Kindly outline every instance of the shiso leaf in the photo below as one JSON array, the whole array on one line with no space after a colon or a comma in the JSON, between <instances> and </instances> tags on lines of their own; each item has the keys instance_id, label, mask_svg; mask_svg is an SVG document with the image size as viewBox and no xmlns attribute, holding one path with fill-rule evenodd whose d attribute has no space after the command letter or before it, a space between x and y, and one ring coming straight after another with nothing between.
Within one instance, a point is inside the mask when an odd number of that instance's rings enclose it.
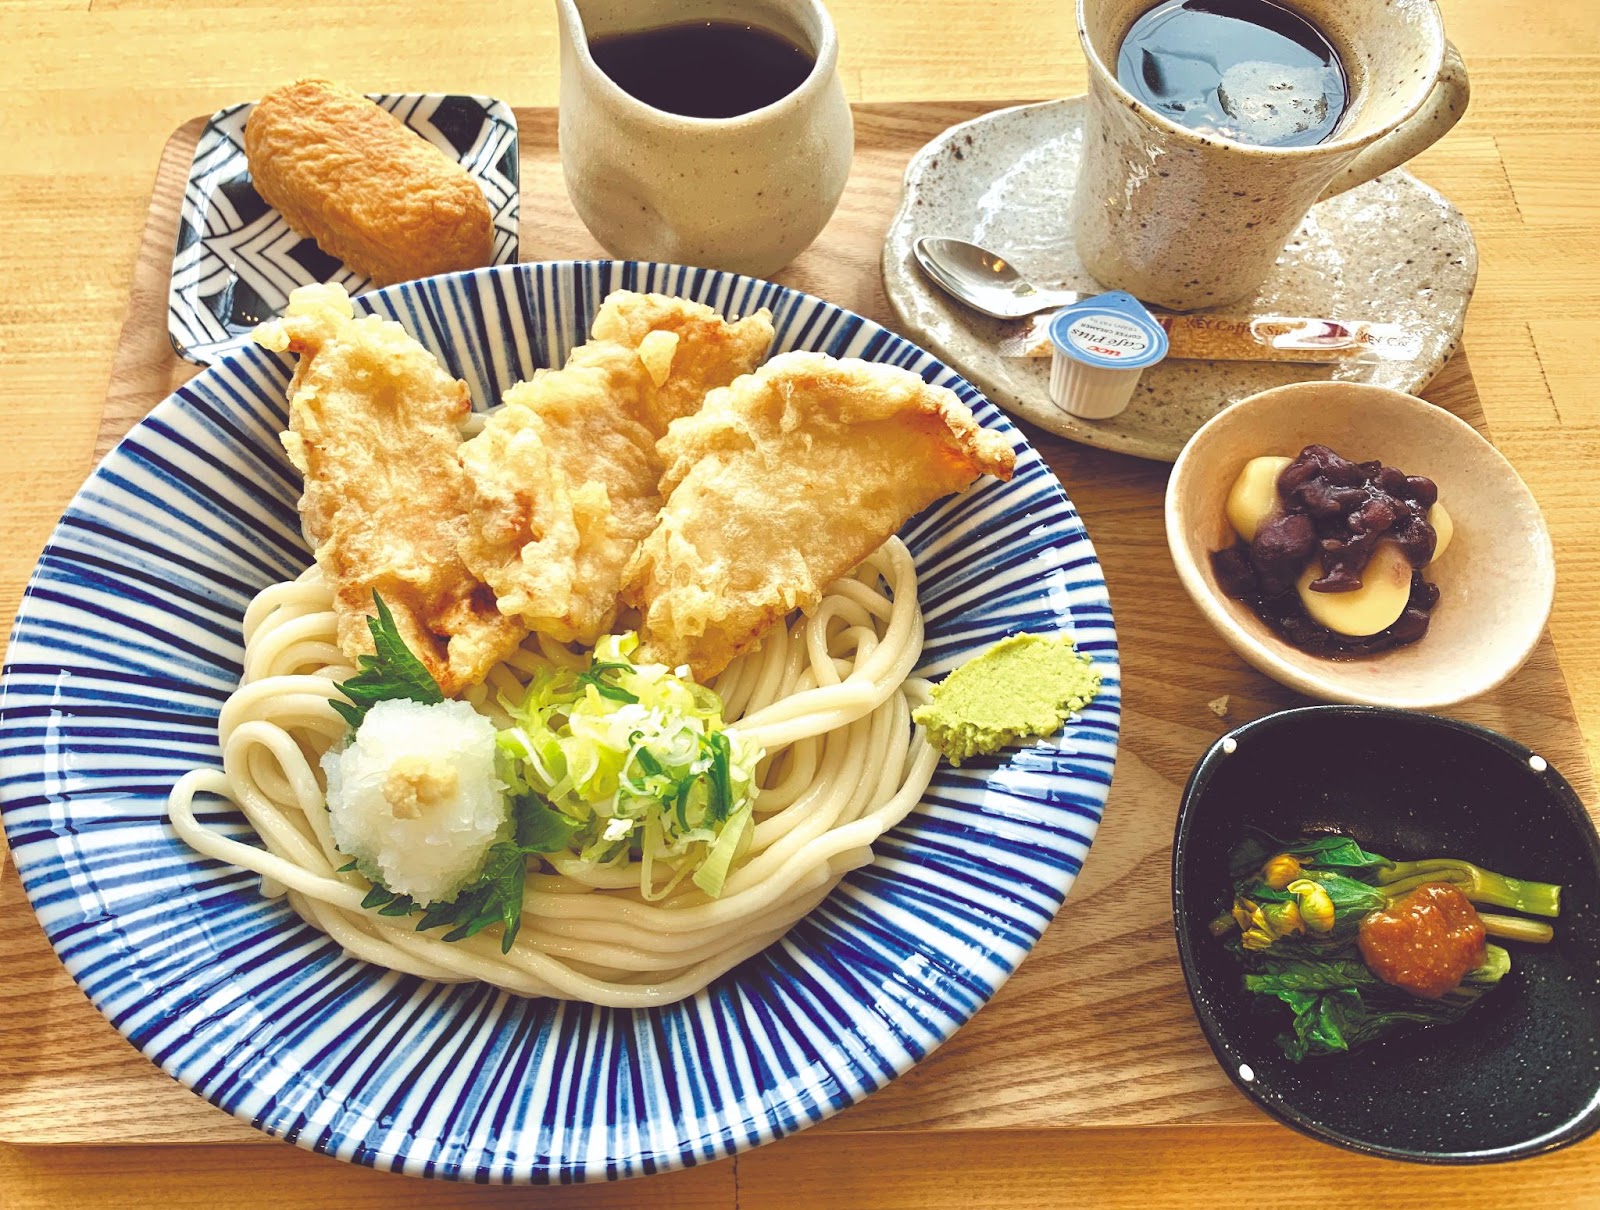
<instances>
[{"instance_id":1,"label":"shiso leaf","mask_svg":"<svg viewBox=\"0 0 1600 1210\"><path fill-rule=\"evenodd\" d=\"M391 891L379 882L374 881L371 887L361 903L362 908L370 910L381 908L396 898L395 892Z\"/></svg>"},{"instance_id":2,"label":"shiso leaf","mask_svg":"<svg viewBox=\"0 0 1600 1210\"><path fill-rule=\"evenodd\" d=\"M385 905L379 909L379 915L394 917L408 915L415 905L411 897L404 895L398 895Z\"/></svg>"},{"instance_id":3,"label":"shiso leaf","mask_svg":"<svg viewBox=\"0 0 1600 1210\"><path fill-rule=\"evenodd\" d=\"M581 824L553 809L538 795L531 793L517 796L512 802L516 823L515 844L524 854L555 852L565 849L582 828Z\"/></svg>"},{"instance_id":4,"label":"shiso leaf","mask_svg":"<svg viewBox=\"0 0 1600 1210\"><path fill-rule=\"evenodd\" d=\"M482 873L477 881L462 892L456 899L455 927L442 938L448 942L458 941L471 936L492 924L503 924L502 953L509 952L519 928L526 872L526 856L517 845L503 841L491 847Z\"/></svg>"},{"instance_id":5,"label":"shiso leaf","mask_svg":"<svg viewBox=\"0 0 1600 1210\"><path fill-rule=\"evenodd\" d=\"M399 633L391 611L376 590L373 597L377 613L367 619L376 654L358 656L358 672L338 685L350 702L329 702L353 729L359 727L367 711L379 701L402 699L431 704L441 703L445 696L428 670L406 645Z\"/></svg>"},{"instance_id":6,"label":"shiso leaf","mask_svg":"<svg viewBox=\"0 0 1600 1210\"><path fill-rule=\"evenodd\" d=\"M503 927L501 950L508 953L519 931L528 855L562 850L581 826L547 805L537 794L523 794L511 800L516 826L515 841L502 841L490 847L481 872L450 901L417 905L410 897L397 895L375 880L361 906L385 916L403 916L421 912L414 928L422 932L447 925L454 926L442 939L448 942L463 940L496 923Z\"/></svg>"}]
</instances>

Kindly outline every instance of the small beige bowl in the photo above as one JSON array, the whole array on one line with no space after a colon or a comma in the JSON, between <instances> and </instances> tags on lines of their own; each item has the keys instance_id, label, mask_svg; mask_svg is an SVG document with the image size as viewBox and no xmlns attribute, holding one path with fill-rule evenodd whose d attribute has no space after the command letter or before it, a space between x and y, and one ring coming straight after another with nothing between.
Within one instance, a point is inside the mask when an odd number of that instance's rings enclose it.
<instances>
[{"instance_id":1,"label":"small beige bowl","mask_svg":"<svg viewBox=\"0 0 1600 1210\"><path fill-rule=\"evenodd\" d=\"M1233 648L1259 671L1292 688L1322 700L1416 709L1442 708L1488 692L1512 676L1534 651L1552 608L1555 576L1552 543L1537 504L1511 465L1468 424L1444 410L1401 392L1360 383L1314 382L1275 388L1247 398L1221 412L1193 435L1174 464L1164 503L1168 543L1180 580L1200 609ZM1427 574L1442 592L1427 635L1416 644L1358 660L1334 661L1306 654L1277 637L1251 610L1221 593L1208 556L1236 540L1224 512L1226 496L1238 472L1249 459L1263 455L1293 456L1313 442L1325 444L1352 461L1375 460L1434 480L1455 524L1454 541Z\"/></svg>"}]
</instances>

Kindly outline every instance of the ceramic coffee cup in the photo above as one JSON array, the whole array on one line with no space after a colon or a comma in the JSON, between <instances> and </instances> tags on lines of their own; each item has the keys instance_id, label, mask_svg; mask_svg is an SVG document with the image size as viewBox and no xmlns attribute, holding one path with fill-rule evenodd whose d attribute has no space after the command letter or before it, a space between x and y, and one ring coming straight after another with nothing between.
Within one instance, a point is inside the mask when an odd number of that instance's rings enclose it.
<instances>
[{"instance_id":1,"label":"ceramic coffee cup","mask_svg":"<svg viewBox=\"0 0 1600 1210\"><path fill-rule=\"evenodd\" d=\"M1133 23L1153 6L1153 0L1077 0L1077 18L1089 79L1082 165L1072 215L1078 253L1088 270L1106 286L1126 290L1145 302L1183 311L1239 301L1261 283L1311 206L1405 163L1445 134L1461 118L1470 95L1466 68L1446 36L1435 0L1289 0L1289 6L1320 28L1343 62L1352 102L1330 139L1311 146L1271 147L1246 144L1182 127L1140 102L1117 82L1116 65L1120 44Z\"/></svg>"},{"instance_id":2,"label":"ceramic coffee cup","mask_svg":"<svg viewBox=\"0 0 1600 1210\"><path fill-rule=\"evenodd\" d=\"M562 36L559 124L560 151L568 194L587 229L613 256L719 268L764 277L783 267L816 238L832 214L847 179L854 148L852 116L836 71L838 48L833 22L819 0L557 0ZM733 21L779 34L815 58L813 69L796 89L771 105L731 118L690 118L651 107L627 93L599 68L589 48L591 38L699 21Z\"/></svg>"}]
</instances>

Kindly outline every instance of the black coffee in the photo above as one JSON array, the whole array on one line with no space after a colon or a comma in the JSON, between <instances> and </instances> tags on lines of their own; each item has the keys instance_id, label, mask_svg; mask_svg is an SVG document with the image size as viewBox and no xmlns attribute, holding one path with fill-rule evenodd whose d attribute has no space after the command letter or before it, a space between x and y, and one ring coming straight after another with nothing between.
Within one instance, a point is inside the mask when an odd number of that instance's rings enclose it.
<instances>
[{"instance_id":1,"label":"black coffee","mask_svg":"<svg viewBox=\"0 0 1600 1210\"><path fill-rule=\"evenodd\" d=\"M625 91L647 105L674 114L705 118L731 118L767 106L787 96L806 79L815 63L811 54L775 33L750 25L719 21L699 21L597 38L590 42L590 51L601 70Z\"/></svg>"},{"instance_id":2,"label":"black coffee","mask_svg":"<svg viewBox=\"0 0 1600 1210\"><path fill-rule=\"evenodd\" d=\"M1167 0L1137 18L1122 42L1117 61L1117 80L1134 96L1170 120L1201 133L1213 134L1238 142L1273 147L1308 146L1324 141L1335 131L1348 106L1348 85L1339 57L1325 36L1304 17L1269 0Z\"/></svg>"}]
</instances>

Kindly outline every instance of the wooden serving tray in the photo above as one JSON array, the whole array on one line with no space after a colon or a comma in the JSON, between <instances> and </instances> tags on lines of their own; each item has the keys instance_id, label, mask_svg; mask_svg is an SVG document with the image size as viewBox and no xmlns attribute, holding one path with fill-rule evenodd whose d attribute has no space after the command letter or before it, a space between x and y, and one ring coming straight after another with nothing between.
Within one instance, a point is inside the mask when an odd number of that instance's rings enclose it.
<instances>
[{"instance_id":1,"label":"wooden serving tray","mask_svg":"<svg viewBox=\"0 0 1600 1210\"><path fill-rule=\"evenodd\" d=\"M1184 594L1170 566L1161 517L1167 466L1077 446L1023 424L1028 436L1065 483L1099 550L1115 608L1123 656L1125 711L1120 757L1104 823L1071 900L1014 977L957 1037L903 1078L817 1129L835 1131L1023 1128L1256 1122L1263 1119L1218 1069L1190 1010L1176 954L1169 897L1170 844L1181 788L1200 754L1230 726L1303 700L1253 671L1228 650ZM175 1084L130 1047L88 1003L52 953L10 870L0 886L0 1139L12 1143L140 1143L262 1140L266 1138ZM881 239L899 200L902 170L913 152L944 129L992 106L939 103L858 106L855 167L840 207L822 237L778 280L893 326L880 284ZM179 128L163 151L99 435L97 457L195 369L174 356L166 336L166 291L181 194L202 118ZM1595 788L1562 674L1547 635L1527 667L1508 686L1453 713L1509 734L1545 755L1589 801ZM602 256L568 204L559 169L554 110L521 110L522 256L532 259ZM1466 358L1458 354L1424 394L1483 430L1484 417ZM1207 704L1226 694L1229 712L1220 719Z\"/></svg>"}]
</instances>

